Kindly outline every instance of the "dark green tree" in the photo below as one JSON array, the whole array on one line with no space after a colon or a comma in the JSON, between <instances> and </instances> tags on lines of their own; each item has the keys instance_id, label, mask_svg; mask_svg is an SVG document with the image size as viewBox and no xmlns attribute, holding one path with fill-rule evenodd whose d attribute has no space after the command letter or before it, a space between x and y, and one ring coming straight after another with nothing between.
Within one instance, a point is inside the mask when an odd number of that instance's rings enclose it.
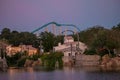
<instances>
[{"instance_id":1,"label":"dark green tree","mask_svg":"<svg viewBox=\"0 0 120 80\"><path fill-rule=\"evenodd\" d=\"M112 29L112 30L116 30L120 31L120 22L117 26L113 26Z\"/></svg>"},{"instance_id":2,"label":"dark green tree","mask_svg":"<svg viewBox=\"0 0 120 80\"><path fill-rule=\"evenodd\" d=\"M40 33L40 36L39 36L41 39L43 48L45 52L50 52L48 51L53 50L53 47L55 42L55 38L54 34L53 34L50 32L44 32Z\"/></svg>"},{"instance_id":3,"label":"dark green tree","mask_svg":"<svg viewBox=\"0 0 120 80\"><path fill-rule=\"evenodd\" d=\"M12 31L11 34L11 40L10 38L9 43L13 45L14 46L18 46L20 43L19 38L20 40L19 36L19 32L17 31Z\"/></svg>"},{"instance_id":4,"label":"dark green tree","mask_svg":"<svg viewBox=\"0 0 120 80\"><path fill-rule=\"evenodd\" d=\"M100 33L108 30L104 28L105 27L99 26L98 25L93 27L87 29L87 30L82 31L79 33L80 39L80 41L85 42L83 43L87 43L85 44L89 46L87 47L91 47L92 43L93 45L94 40L98 38L97 36L100 34L102 34Z\"/></svg>"},{"instance_id":5,"label":"dark green tree","mask_svg":"<svg viewBox=\"0 0 120 80\"><path fill-rule=\"evenodd\" d=\"M61 52L53 52L49 54L45 54L41 56L41 60L42 60L44 66L48 68L53 68L54 70L56 62L58 62L59 68L62 68L63 66L63 60L62 62L63 53Z\"/></svg>"},{"instance_id":6,"label":"dark green tree","mask_svg":"<svg viewBox=\"0 0 120 80\"><path fill-rule=\"evenodd\" d=\"M19 39L21 43L28 45L32 45L37 38L36 39L36 35L33 34L28 32L21 32L19 35Z\"/></svg>"},{"instance_id":7,"label":"dark green tree","mask_svg":"<svg viewBox=\"0 0 120 80\"><path fill-rule=\"evenodd\" d=\"M59 42L60 43L63 44L64 36L62 35L59 35L55 36L54 40L55 38L54 42L54 46L57 46Z\"/></svg>"},{"instance_id":8,"label":"dark green tree","mask_svg":"<svg viewBox=\"0 0 120 80\"><path fill-rule=\"evenodd\" d=\"M9 28L4 28L1 33L1 39L3 39L10 40L11 36L10 32L11 34L11 32Z\"/></svg>"},{"instance_id":9,"label":"dark green tree","mask_svg":"<svg viewBox=\"0 0 120 80\"><path fill-rule=\"evenodd\" d=\"M94 35L94 38L91 44L91 47L94 48L102 48L106 46L107 40L107 31L106 30L102 30L97 33L99 34Z\"/></svg>"}]
</instances>

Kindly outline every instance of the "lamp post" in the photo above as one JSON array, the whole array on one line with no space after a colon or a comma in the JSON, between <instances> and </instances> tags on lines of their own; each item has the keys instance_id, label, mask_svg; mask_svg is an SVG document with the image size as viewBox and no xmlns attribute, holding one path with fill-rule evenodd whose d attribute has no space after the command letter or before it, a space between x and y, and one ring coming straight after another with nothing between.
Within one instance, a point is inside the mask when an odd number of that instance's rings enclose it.
<instances>
[{"instance_id":1,"label":"lamp post","mask_svg":"<svg viewBox=\"0 0 120 80\"><path fill-rule=\"evenodd\" d=\"M77 47L78 53L79 51L79 33L77 31L76 35L77 34L78 43Z\"/></svg>"},{"instance_id":2,"label":"lamp post","mask_svg":"<svg viewBox=\"0 0 120 80\"><path fill-rule=\"evenodd\" d=\"M42 51L42 41L40 39L40 46L39 44L40 54L42 53L41 49Z\"/></svg>"},{"instance_id":3,"label":"lamp post","mask_svg":"<svg viewBox=\"0 0 120 80\"><path fill-rule=\"evenodd\" d=\"M1 45L0 48L0 60L1 58L1 51L2 53L1 49Z\"/></svg>"},{"instance_id":4,"label":"lamp post","mask_svg":"<svg viewBox=\"0 0 120 80\"><path fill-rule=\"evenodd\" d=\"M37 36L38 38L39 47L38 45L39 53L40 55L42 53L41 48L42 48L42 44L41 37L39 36Z\"/></svg>"},{"instance_id":5,"label":"lamp post","mask_svg":"<svg viewBox=\"0 0 120 80\"><path fill-rule=\"evenodd\" d=\"M1 43L0 44L0 59L3 59L1 58L5 59L6 46L5 44Z\"/></svg>"},{"instance_id":6,"label":"lamp post","mask_svg":"<svg viewBox=\"0 0 120 80\"><path fill-rule=\"evenodd\" d=\"M2 59L2 52L3 46L2 42L0 42L0 59Z\"/></svg>"},{"instance_id":7,"label":"lamp post","mask_svg":"<svg viewBox=\"0 0 120 80\"><path fill-rule=\"evenodd\" d=\"M71 48L71 56L72 54L72 44L70 44Z\"/></svg>"}]
</instances>

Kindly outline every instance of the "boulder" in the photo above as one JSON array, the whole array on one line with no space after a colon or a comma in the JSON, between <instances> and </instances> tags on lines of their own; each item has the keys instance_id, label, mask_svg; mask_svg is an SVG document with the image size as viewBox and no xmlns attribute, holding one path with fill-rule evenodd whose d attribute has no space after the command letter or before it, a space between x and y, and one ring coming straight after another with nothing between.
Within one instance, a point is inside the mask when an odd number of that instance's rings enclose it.
<instances>
[{"instance_id":1,"label":"boulder","mask_svg":"<svg viewBox=\"0 0 120 80\"><path fill-rule=\"evenodd\" d=\"M34 67L42 65L42 63L38 60L36 61L34 61L32 65L32 67Z\"/></svg>"},{"instance_id":2,"label":"boulder","mask_svg":"<svg viewBox=\"0 0 120 80\"><path fill-rule=\"evenodd\" d=\"M101 65L103 66L110 67L116 67L120 66L120 57L118 57L110 58L109 55L106 55L102 57Z\"/></svg>"},{"instance_id":3,"label":"boulder","mask_svg":"<svg viewBox=\"0 0 120 80\"><path fill-rule=\"evenodd\" d=\"M24 65L24 67L31 67L33 63L33 60L31 60L27 59Z\"/></svg>"},{"instance_id":4,"label":"boulder","mask_svg":"<svg viewBox=\"0 0 120 80\"><path fill-rule=\"evenodd\" d=\"M110 60L110 58L108 54L104 55L102 58L101 65L105 66Z\"/></svg>"},{"instance_id":5,"label":"boulder","mask_svg":"<svg viewBox=\"0 0 120 80\"><path fill-rule=\"evenodd\" d=\"M120 57L116 57L111 60L113 60L115 64L114 65L116 64L116 66L120 66Z\"/></svg>"}]
</instances>

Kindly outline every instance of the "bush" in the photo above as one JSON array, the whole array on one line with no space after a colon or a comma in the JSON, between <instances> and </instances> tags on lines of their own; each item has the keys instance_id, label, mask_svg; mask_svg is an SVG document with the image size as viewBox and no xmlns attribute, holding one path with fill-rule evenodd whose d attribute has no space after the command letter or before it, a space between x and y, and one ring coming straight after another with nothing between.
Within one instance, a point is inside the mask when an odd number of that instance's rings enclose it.
<instances>
[{"instance_id":1,"label":"bush","mask_svg":"<svg viewBox=\"0 0 120 80\"><path fill-rule=\"evenodd\" d=\"M100 55L102 57L103 56L110 53L107 51L109 50L102 48L97 51L99 52L98 55Z\"/></svg>"},{"instance_id":2,"label":"bush","mask_svg":"<svg viewBox=\"0 0 120 80\"><path fill-rule=\"evenodd\" d=\"M44 66L48 68L55 68L55 65L58 60L59 66L60 67L64 66L63 65L62 59L63 53L59 52L53 52L49 54L45 54L41 56L41 60L42 60Z\"/></svg>"},{"instance_id":3,"label":"bush","mask_svg":"<svg viewBox=\"0 0 120 80\"><path fill-rule=\"evenodd\" d=\"M24 63L27 57L25 53L23 52L19 52L15 53L15 54L10 56L6 56L7 62L9 67L10 66L21 67Z\"/></svg>"},{"instance_id":4,"label":"bush","mask_svg":"<svg viewBox=\"0 0 120 80\"><path fill-rule=\"evenodd\" d=\"M96 50L94 49L89 49L85 51L84 54L89 55L93 55L97 54Z\"/></svg>"},{"instance_id":5,"label":"bush","mask_svg":"<svg viewBox=\"0 0 120 80\"><path fill-rule=\"evenodd\" d=\"M25 57L20 59L19 59L17 63L18 68L19 67L23 67L27 58Z\"/></svg>"},{"instance_id":6,"label":"bush","mask_svg":"<svg viewBox=\"0 0 120 80\"><path fill-rule=\"evenodd\" d=\"M36 53L37 54L34 54L28 57L28 59L36 61L36 59L37 61L39 57L40 59L40 55Z\"/></svg>"}]
</instances>

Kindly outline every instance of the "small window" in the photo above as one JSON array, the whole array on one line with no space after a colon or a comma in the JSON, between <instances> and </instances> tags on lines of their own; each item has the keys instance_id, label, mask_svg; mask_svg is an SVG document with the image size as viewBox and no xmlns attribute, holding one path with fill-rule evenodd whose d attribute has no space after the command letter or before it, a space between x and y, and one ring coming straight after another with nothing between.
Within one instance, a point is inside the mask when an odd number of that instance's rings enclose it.
<instances>
[{"instance_id":1,"label":"small window","mask_svg":"<svg viewBox=\"0 0 120 80\"><path fill-rule=\"evenodd\" d=\"M69 54L70 57L71 55L71 53L67 53Z\"/></svg>"}]
</instances>

